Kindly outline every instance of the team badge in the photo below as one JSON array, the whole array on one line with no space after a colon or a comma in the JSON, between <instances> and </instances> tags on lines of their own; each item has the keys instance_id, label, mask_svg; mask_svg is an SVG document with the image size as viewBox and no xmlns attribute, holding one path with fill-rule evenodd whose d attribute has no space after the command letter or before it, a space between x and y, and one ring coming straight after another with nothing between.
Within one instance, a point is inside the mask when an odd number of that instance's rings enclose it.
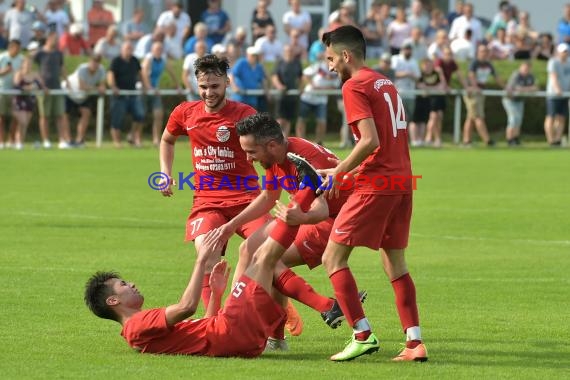
<instances>
[{"instance_id":1,"label":"team badge","mask_svg":"<svg viewBox=\"0 0 570 380\"><path fill-rule=\"evenodd\" d=\"M230 136L230 131L228 127L226 126L221 126L217 128L216 136L219 142L226 142L229 140Z\"/></svg>"}]
</instances>

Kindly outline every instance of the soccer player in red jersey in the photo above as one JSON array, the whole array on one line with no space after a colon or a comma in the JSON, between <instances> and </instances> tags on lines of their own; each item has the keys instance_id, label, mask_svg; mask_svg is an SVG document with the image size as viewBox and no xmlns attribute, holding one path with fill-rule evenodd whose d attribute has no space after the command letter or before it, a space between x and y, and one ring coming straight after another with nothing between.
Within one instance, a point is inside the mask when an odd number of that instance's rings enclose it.
<instances>
[{"instance_id":1,"label":"soccer player in red jersey","mask_svg":"<svg viewBox=\"0 0 570 380\"><path fill-rule=\"evenodd\" d=\"M219 58L214 55L207 55L198 59L195 64L199 93L201 100L182 103L174 109L169 118L160 143L160 163L161 171L170 177L169 184L161 191L164 196L169 197L173 195L173 187L176 183L172 178L175 142L179 136L187 135L191 145L195 190L192 209L186 224L186 241L194 241L197 250L199 250L205 233L222 225L241 212L259 193L258 182L254 179L257 174L251 162L247 161L245 152L241 149L235 127L237 121L256 112L251 106L226 99L226 87L230 84L227 73L229 66L227 59ZM210 296L209 277L213 266L220 260L224 247L220 247L214 254L209 256L203 281L202 298L206 307ZM271 216L266 214L236 229L237 234L245 238L261 227ZM251 176L246 185L242 178Z\"/></svg>"},{"instance_id":2,"label":"soccer player in red jersey","mask_svg":"<svg viewBox=\"0 0 570 380\"><path fill-rule=\"evenodd\" d=\"M333 153L321 146L301 138L285 137L278 122L267 113L259 113L243 119L236 124L241 146L246 153L249 161L258 161L265 170L265 175L261 182L263 188L261 194L245 209L222 227L222 241L226 241L240 225L246 224L267 213L277 204L277 216L282 222L299 227L293 244L283 249L283 256L275 268L274 285L279 292L303 303L319 312L327 324L333 328L337 328L343 318L342 312L335 300L318 294L311 286L288 268L305 264L311 269L321 264L321 257L327 243L335 217L351 190L343 190L340 197L326 200L322 197L315 199L308 212L303 212L295 201L288 207L279 201L283 189L294 197L299 190L298 171L294 163L287 158L287 153L293 153L301 157L316 168L332 168L339 159ZM276 220L267 222L265 226L246 239L240 247L240 258L234 274L234 281L238 279L249 264L255 251L267 238L277 223ZM271 337L275 347L284 346L283 326L279 326ZM358 297L362 299L367 295L363 291Z\"/></svg>"},{"instance_id":3,"label":"soccer player in red jersey","mask_svg":"<svg viewBox=\"0 0 570 380\"><path fill-rule=\"evenodd\" d=\"M369 179L378 176L382 178L411 178L394 186L385 187L363 182L349 196L335 220L330 237L323 256L323 263L326 268L338 302L348 322L354 329L352 338L343 351L331 356L332 361L345 361L379 350L379 343L371 328L358 299L356 282L347 263L353 247L362 246L381 251L384 268L392 284L395 294L395 301L402 326L407 338L406 347L394 360L427 361L427 351L421 339L415 287L407 269L404 253L408 243L412 204L411 167L408 144L407 123L401 98L392 82L365 65L365 41L360 30L352 26L342 26L332 31L324 34L322 40L326 47L325 54L330 70L338 73L343 83L342 92L347 119L357 142L350 154L334 168L319 171L320 175L332 176L333 188L324 192L327 197L337 196L345 174L352 171Z\"/></svg>"},{"instance_id":4,"label":"soccer player in red jersey","mask_svg":"<svg viewBox=\"0 0 570 380\"><path fill-rule=\"evenodd\" d=\"M219 310L229 275L229 269L225 261L218 262L213 268L210 278L211 300L204 318L187 320L197 309L202 288L201 284L209 257L219 250L221 230L212 230L203 235L191 278L178 303L162 308L142 310L144 299L134 284L127 282L114 272L97 272L88 281L85 288L84 300L92 312L99 317L118 321L122 326L121 334L132 348L143 353L185 354L190 355L256 357L265 350L267 338L285 316L285 310L271 297L274 269L284 250L292 244L299 227L278 221L270 236L255 253L255 260L235 284L223 309ZM315 198L314 188L307 187L297 193L296 198L300 210L307 212ZM318 174L302 160L294 159L300 179L310 175L312 185L318 182Z\"/></svg>"}]
</instances>

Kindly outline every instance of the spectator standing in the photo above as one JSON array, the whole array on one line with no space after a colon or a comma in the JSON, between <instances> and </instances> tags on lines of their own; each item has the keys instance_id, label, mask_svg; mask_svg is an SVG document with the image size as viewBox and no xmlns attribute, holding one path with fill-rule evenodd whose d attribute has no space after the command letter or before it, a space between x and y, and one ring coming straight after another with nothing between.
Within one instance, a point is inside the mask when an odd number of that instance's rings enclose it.
<instances>
[{"instance_id":1,"label":"spectator standing","mask_svg":"<svg viewBox=\"0 0 570 380\"><path fill-rule=\"evenodd\" d=\"M538 60L544 60L549 61L554 55L554 51L553 36L549 33L542 33L539 37L537 45L533 51L533 57Z\"/></svg>"},{"instance_id":2,"label":"spectator standing","mask_svg":"<svg viewBox=\"0 0 570 380\"><path fill-rule=\"evenodd\" d=\"M323 90L338 89L340 86L340 80L337 74L329 70L326 59L305 68L303 71L303 78L306 84L300 97L300 104L299 117L296 124L296 137L305 138L306 134L306 120L309 116L313 115L316 121L315 134L315 140L318 144L323 145L326 135L327 111L328 95L318 94L313 93L314 90Z\"/></svg>"},{"instance_id":3,"label":"spectator standing","mask_svg":"<svg viewBox=\"0 0 570 380\"><path fill-rule=\"evenodd\" d=\"M122 34L125 41L128 41L135 47L137 43L142 37L150 32L149 28L144 21L144 10L141 8L137 8L134 12L132 18L123 25Z\"/></svg>"},{"instance_id":4,"label":"spectator standing","mask_svg":"<svg viewBox=\"0 0 570 380\"><path fill-rule=\"evenodd\" d=\"M451 41L450 46L456 60L460 62L469 61L475 59L476 45L472 38L472 33L470 29L467 29L463 37L459 37Z\"/></svg>"},{"instance_id":5,"label":"spectator standing","mask_svg":"<svg viewBox=\"0 0 570 380\"><path fill-rule=\"evenodd\" d=\"M411 30L411 36L404 41L404 44L408 44L412 46L412 56L418 63L424 59L428 57L428 51L426 42L423 36L423 33L420 27L413 27Z\"/></svg>"},{"instance_id":6,"label":"spectator standing","mask_svg":"<svg viewBox=\"0 0 570 380\"><path fill-rule=\"evenodd\" d=\"M7 51L0 53L0 90L9 90L14 88L14 74L20 70L24 59L21 53L21 45L19 40L14 39L9 42ZM4 140L5 142L5 123L8 117L12 115L12 106L11 95L0 95L0 150L5 147ZM12 118L12 124L15 125L15 120Z\"/></svg>"},{"instance_id":7,"label":"spectator standing","mask_svg":"<svg viewBox=\"0 0 570 380\"><path fill-rule=\"evenodd\" d=\"M398 8L396 12L396 17L388 26L387 30L389 47L390 47L390 52L392 56L399 54L403 43L411 34L411 25L407 22L405 10L402 8Z\"/></svg>"},{"instance_id":8,"label":"spectator standing","mask_svg":"<svg viewBox=\"0 0 570 380\"><path fill-rule=\"evenodd\" d=\"M154 31L141 37L134 48L133 54L137 59L142 60L149 53L151 49L152 43L157 41L164 42L165 38L165 34L160 27L156 27Z\"/></svg>"},{"instance_id":9,"label":"spectator standing","mask_svg":"<svg viewBox=\"0 0 570 380\"><path fill-rule=\"evenodd\" d=\"M447 17L448 25L451 26L454 20L459 17L463 14L463 7L465 3L463 0L456 0L454 9L450 12L448 13Z\"/></svg>"},{"instance_id":10,"label":"spectator standing","mask_svg":"<svg viewBox=\"0 0 570 380\"><path fill-rule=\"evenodd\" d=\"M183 50L185 56L195 51L195 45L197 41L204 41L206 44L208 53L210 52L212 47L214 44L212 40L208 36L208 28L206 24L202 22L197 22L194 27L194 35L187 40L184 44L184 48Z\"/></svg>"},{"instance_id":11,"label":"spectator standing","mask_svg":"<svg viewBox=\"0 0 570 380\"><path fill-rule=\"evenodd\" d=\"M322 37L325 32L325 28L319 28L318 34L318 38L314 41L312 43L309 49L308 56L308 60L310 64L312 64L321 61L324 57L324 55L326 48L322 41Z\"/></svg>"},{"instance_id":12,"label":"spectator standing","mask_svg":"<svg viewBox=\"0 0 570 380\"><path fill-rule=\"evenodd\" d=\"M268 0L258 0L257 5L253 12L251 23L252 41L252 46L256 42L258 38L265 36L266 32L266 27L269 25L275 25L274 21L268 9Z\"/></svg>"},{"instance_id":13,"label":"spectator standing","mask_svg":"<svg viewBox=\"0 0 570 380\"><path fill-rule=\"evenodd\" d=\"M487 146L491 147L496 144L489 135L485 119L485 96L481 94L481 90L487 87L491 77L494 77L496 83L503 88L503 83L497 74L493 65L489 60L489 51L486 45L478 45L476 58L469 66L468 78L470 86L466 95L463 95L467 113L463 131L463 145L470 148L472 141L472 132L473 122L480 137Z\"/></svg>"},{"instance_id":14,"label":"spectator standing","mask_svg":"<svg viewBox=\"0 0 570 380\"><path fill-rule=\"evenodd\" d=\"M32 25L35 19L35 15L33 13L26 9L26 0L15 0L12 7L5 13L3 21L4 21L4 28L7 32L8 40L19 40L22 46L27 46L32 37Z\"/></svg>"},{"instance_id":15,"label":"spectator standing","mask_svg":"<svg viewBox=\"0 0 570 380\"><path fill-rule=\"evenodd\" d=\"M151 52L144 59L142 63L142 69L141 76L144 88L147 95L147 111L152 110L153 119L152 126L152 142L154 146L158 147L164 115L164 107L160 93L159 95L160 83L160 79L165 70L169 74L176 88L180 88L172 67L169 61L165 58L164 54L163 43L159 42L154 42L151 48Z\"/></svg>"},{"instance_id":16,"label":"spectator standing","mask_svg":"<svg viewBox=\"0 0 570 380\"><path fill-rule=\"evenodd\" d=\"M259 112L265 112L267 109L267 97L268 83L264 69L260 62L260 52L256 46L250 46L246 52L246 57L238 59L231 71L230 78L230 82L232 90L232 98L236 101L247 104L254 108ZM244 90L265 90L265 95L248 95L244 94Z\"/></svg>"},{"instance_id":17,"label":"spectator standing","mask_svg":"<svg viewBox=\"0 0 570 380\"><path fill-rule=\"evenodd\" d=\"M45 21L50 31L55 31L58 35L60 38L69 26L71 22L67 13L63 10L62 6L58 1L54 0L49 0L47 4L47 8L44 14Z\"/></svg>"},{"instance_id":18,"label":"spectator standing","mask_svg":"<svg viewBox=\"0 0 570 380\"><path fill-rule=\"evenodd\" d=\"M183 46L178 43L177 37L177 28L176 23L172 22L162 28L164 32L164 39L163 46L165 54L171 59L176 60L181 59L184 55Z\"/></svg>"},{"instance_id":19,"label":"spectator standing","mask_svg":"<svg viewBox=\"0 0 570 380\"><path fill-rule=\"evenodd\" d=\"M308 35L310 33L312 25L312 21L309 12L301 9L301 5L300 0L290 0L290 10L285 13L282 20L286 34L290 36L291 29L297 29L300 33L300 44L306 48L304 49L308 49L309 44L309 40Z\"/></svg>"},{"instance_id":20,"label":"spectator standing","mask_svg":"<svg viewBox=\"0 0 570 380\"><path fill-rule=\"evenodd\" d=\"M428 28L430 23L430 19L427 13L424 9L421 1L417 0L413 0L410 9L410 13L407 19L409 24L412 28L417 27L421 30L422 34L426 32Z\"/></svg>"},{"instance_id":21,"label":"spectator standing","mask_svg":"<svg viewBox=\"0 0 570 380\"><path fill-rule=\"evenodd\" d=\"M556 147L560 146L568 115L568 97L563 95L564 92L570 91L570 61L568 60L569 52L569 48L567 43L560 43L557 47L557 55L548 61L547 70L548 74L546 91L548 95L546 99L547 114L545 118L544 125L545 134L547 141L551 146Z\"/></svg>"},{"instance_id":22,"label":"spectator standing","mask_svg":"<svg viewBox=\"0 0 570 380\"><path fill-rule=\"evenodd\" d=\"M386 32L385 27L384 20L382 16L382 3L378 0L374 0L371 5L364 20L361 24L361 29L365 38L367 58L379 58L384 50L383 43L383 37Z\"/></svg>"},{"instance_id":23,"label":"spectator standing","mask_svg":"<svg viewBox=\"0 0 570 380\"><path fill-rule=\"evenodd\" d=\"M373 71L374 70L383 75L387 78L394 82L395 78L395 71L392 69L391 64L391 57L390 53L387 52L383 52L378 62L378 65L373 67Z\"/></svg>"},{"instance_id":24,"label":"spectator standing","mask_svg":"<svg viewBox=\"0 0 570 380\"><path fill-rule=\"evenodd\" d=\"M254 45L257 50L259 50L263 61L266 62L274 62L278 60L281 56L283 49L283 44L280 40L276 38L276 29L274 25L268 25L266 28L266 35L258 39Z\"/></svg>"},{"instance_id":25,"label":"spectator standing","mask_svg":"<svg viewBox=\"0 0 570 380\"><path fill-rule=\"evenodd\" d=\"M90 46L94 47L98 40L105 37L107 30L110 26L115 24L114 16L111 11L105 9L104 5L102 0L94 0L92 7L88 12L87 19L89 27L88 32L88 41Z\"/></svg>"},{"instance_id":26,"label":"spectator standing","mask_svg":"<svg viewBox=\"0 0 570 380\"><path fill-rule=\"evenodd\" d=\"M402 46L402 51L397 55L393 55L391 59L391 66L395 73L395 79L394 84L400 94L405 110L405 112L409 119L414 115L415 105L415 94L407 93L407 90L415 90L417 81L421 74L418 62L412 57L412 45L408 43L408 44ZM413 125L411 123L410 128L410 134L412 134L411 130Z\"/></svg>"},{"instance_id":27,"label":"spectator standing","mask_svg":"<svg viewBox=\"0 0 570 380\"><path fill-rule=\"evenodd\" d=\"M558 22L558 43L565 43L570 44L570 4L566 4L564 7L562 19Z\"/></svg>"},{"instance_id":28,"label":"spectator standing","mask_svg":"<svg viewBox=\"0 0 570 380\"><path fill-rule=\"evenodd\" d=\"M429 59L434 60L442 57L444 48L449 46L449 42L447 37L447 33L444 29L440 29L436 34L435 40L430 44L427 51L427 55Z\"/></svg>"},{"instance_id":29,"label":"spectator standing","mask_svg":"<svg viewBox=\"0 0 570 380\"><path fill-rule=\"evenodd\" d=\"M227 33L231 31L232 28L230 19L227 13L221 9L221 0L207 0L208 7L201 15L201 21L207 25L208 29L208 37L212 40L214 44L222 43Z\"/></svg>"},{"instance_id":30,"label":"spectator standing","mask_svg":"<svg viewBox=\"0 0 570 380\"><path fill-rule=\"evenodd\" d=\"M515 47L511 43L507 41L507 37L505 29L499 27L496 32L496 37L488 43L488 47L490 51L490 59L505 60L509 60L513 59L514 51Z\"/></svg>"},{"instance_id":31,"label":"spectator standing","mask_svg":"<svg viewBox=\"0 0 570 380\"><path fill-rule=\"evenodd\" d=\"M98 40L94 48L94 53L101 56L105 59L111 61L116 57L120 55L121 49L121 43L118 38L118 31L117 26L113 25L108 28L106 33L104 37Z\"/></svg>"},{"instance_id":32,"label":"spectator standing","mask_svg":"<svg viewBox=\"0 0 570 380\"><path fill-rule=\"evenodd\" d=\"M32 94L22 94L13 97L13 114L17 122L17 129L14 138L15 143L13 147L17 150L23 149L27 129L36 105L36 96ZM43 89L47 89L38 73L32 70L32 63L28 57L23 60L21 68L14 74L14 89L25 91L31 91Z\"/></svg>"},{"instance_id":33,"label":"spectator standing","mask_svg":"<svg viewBox=\"0 0 570 380\"><path fill-rule=\"evenodd\" d=\"M469 87L456 62L453 57L453 53L450 47L443 47L442 57L435 60L434 63L435 67L439 67L442 71L445 79L445 82L448 87L450 86L452 77L455 72L457 74L457 78L463 89L467 89Z\"/></svg>"},{"instance_id":34,"label":"spectator standing","mask_svg":"<svg viewBox=\"0 0 570 380\"><path fill-rule=\"evenodd\" d=\"M32 27L32 37L29 43L33 42L37 42L38 49L44 46L46 39L46 35L47 29L46 25L42 22L38 20L33 22Z\"/></svg>"},{"instance_id":35,"label":"spectator standing","mask_svg":"<svg viewBox=\"0 0 570 380\"><path fill-rule=\"evenodd\" d=\"M82 55L91 55L91 49L88 42L83 38L83 27L81 23L75 23L70 26L68 31L65 31L59 40L59 50L65 55L71 55L75 56Z\"/></svg>"},{"instance_id":36,"label":"spectator standing","mask_svg":"<svg viewBox=\"0 0 570 380\"><path fill-rule=\"evenodd\" d=\"M227 46L231 43L238 51L239 56L245 56L246 49L250 46L247 41L247 32L245 27L238 26L235 31L234 35L228 35L227 41L221 45Z\"/></svg>"},{"instance_id":37,"label":"spectator standing","mask_svg":"<svg viewBox=\"0 0 570 380\"><path fill-rule=\"evenodd\" d=\"M157 21L156 26L160 27L164 27L173 22L176 24L176 41L179 46L183 46L184 41L184 37L190 29L192 24L190 16L183 10L183 5L181 1L177 1L172 4L170 9L166 11L162 12Z\"/></svg>"},{"instance_id":38,"label":"spectator standing","mask_svg":"<svg viewBox=\"0 0 570 380\"><path fill-rule=\"evenodd\" d=\"M514 8L506 2L500 7L500 12L487 31L487 40L497 37L498 30L502 28L510 36L516 29L517 22L514 17Z\"/></svg>"},{"instance_id":39,"label":"spectator standing","mask_svg":"<svg viewBox=\"0 0 570 380\"><path fill-rule=\"evenodd\" d=\"M428 118L424 144L429 145L433 143L433 147L440 148L442 144L442 138L441 134L443 114L446 107L446 102L445 95L439 94L428 94L427 99ZM417 85L418 89L423 89L429 91L439 90L444 91L448 88L443 71L438 67L434 67L434 63L428 59L424 59L421 64L421 75Z\"/></svg>"},{"instance_id":40,"label":"spectator standing","mask_svg":"<svg viewBox=\"0 0 570 380\"><path fill-rule=\"evenodd\" d=\"M274 88L280 91L281 93L278 99L277 121L282 127L285 136L289 136L291 128L291 121L296 119L298 114L298 95L290 95L284 94L287 90L300 89L301 80L303 75L303 69L300 60L295 56L290 45L283 46L283 53L282 58L278 60L274 68L271 79Z\"/></svg>"},{"instance_id":41,"label":"spectator standing","mask_svg":"<svg viewBox=\"0 0 570 380\"><path fill-rule=\"evenodd\" d=\"M328 20L329 25L336 25L336 27L329 28L329 30L332 30L339 26L343 25L342 23L338 23L341 18L342 9L346 10L345 11L345 15L348 15L349 18L354 19L354 15L356 11L356 7L357 5L356 0L345 0L340 3L339 8L334 11L329 15Z\"/></svg>"},{"instance_id":42,"label":"spectator standing","mask_svg":"<svg viewBox=\"0 0 570 380\"><path fill-rule=\"evenodd\" d=\"M507 83L506 89L508 95L502 98L502 103L507 115L506 139L509 146L516 146L520 145L520 130L524 114L524 108L525 102L524 97L518 97L517 94L537 91L538 89L535 83L535 78L531 71L530 61L524 61L511 75Z\"/></svg>"},{"instance_id":43,"label":"spectator standing","mask_svg":"<svg viewBox=\"0 0 570 380\"><path fill-rule=\"evenodd\" d=\"M482 24L481 24L480 20L474 17L474 6L470 3L466 3L463 7L463 14L455 19L451 25L449 33L450 42L458 38L464 38L467 30L471 30L471 39L475 45L482 41L484 37Z\"/></svg>"},{"instance_id":44,"label":"spectator standing","mask_svg":"<svg viewBox=\"0 0 570 380\"><path fill-rule=\"evenodd\" d=\"M110 68L107 73L107 84L112 89L114 94L111 99L111 134L115 148L121 148L121 132L125 115L128 111L132 117L132 142L136 148L141 146L141 138L142 124L145 116L143 104L140 95L119 95L119 90L135 90L137 81L141 78L141 67L138 59L133 56L133 50L132 45L128 42L124 42L121 46L121 54L111 61Z\"/></svg>"},{"instance_id":45,"label":"spectator standing","mask_svg":"<svg viewBox=\"0 0 570 380\"><path fill-rule=\"evenodd\" d=\"M428 43L432 42L437 38L437 34L441 30L448 31L449 26L446 18L443 13L440 9L435 8L431 12L430 17L430 22L428 27L424 35Z\"/></svg>"},{"instance_id":46,"label":"spectator standing","mask_svg":"<svg viewBox=\"0 0 570 380\"><path fill-rule=\"evenodd\" d=\"M105 89L105 70L101 64L102 58L100 55L91 55L88 61L79 65L75 71L67 79L69 93L66 97L66 102L65 107L67 120L69 114L79 114L79 119L77 125L77 132L75 140L72 141L72 145L76 147L84 147L85 138L91 117L97 106L97 95L91 92L97 91L100 95L104 95Z\"/></svg>"},{"instance_id":47,"label":"spectator standing","mask_svg":"<svg viewBox=\"0 0 570 380\"><path fill-rule=\"evenodd\" d=\"M187 101L193 101L200 99L199 91L194 65L197 59L202 57L207 54L207 47L205 41L198 41L195 45L195 52L188 54L185 58L183 63L183 67L181 79L187 92Z\"/></svg>"},{"instance_id":48,"label":"spectator standing","mask_svg":"<svg viewBox=\"0 0 570 380\"><path fill-rule=\"evenodd\" d=\"M303 62L307 61L307 55L308 51L306 47L302 45L300 39L301 35L298 30L292 29L290 33L289 39L289 43L290 49L294 59L297 59Z\"/></svg>"},{"instance_id":49,"label":"spectator standing","mask_svg":"<svg viewBox=\"0 0 570 380\"><path fill-rule=\"evenodd\" d=\"M61 51L58 50L58 37L56 32L50 32L48 36L44 47L35 54L34 60L39 66L40 75L45 85L50 90L61 90L61 81L67 82L67 77L64 62L64 57ZM39 120L39 124L40 134L45 148L49 148L51 145L49 141L49 120L55 117L59 136L58 149L68 149L71 147L70 142L70 131L64 119L65 105L65 100L64 95L53 95L48 92L40 101L42 103L39 107L40 111Z\"/></svg>"}]
</instances>

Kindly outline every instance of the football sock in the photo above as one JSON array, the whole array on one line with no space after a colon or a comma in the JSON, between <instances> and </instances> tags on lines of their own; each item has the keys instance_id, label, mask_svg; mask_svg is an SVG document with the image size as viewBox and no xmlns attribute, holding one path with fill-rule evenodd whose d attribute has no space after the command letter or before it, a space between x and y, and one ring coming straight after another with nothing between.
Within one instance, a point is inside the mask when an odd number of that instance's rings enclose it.
<instances>
[{"instance_id":1,"label":"football sock","mask_svg":"<svg viewBox=\"0 0 570 380\"><path fill-rule=\"evenodd\" d=\"M300 226L291 226L276 218L276 224L270 233L270 237L277 242L284 248L287 249L294 241ZM303 212L307 212L309 209L311 204L315 198L314 190L309 187L306 187L295 194L294 200Z\"/></svg>"},{"instance_id":2,"label":"football sock","mask_svg":"<svg viewBox=\"0 0 570 380\"><path fill-rule=\"evenodd\" d=\"M271 337L277 339L285 339L285 327L287 320L287 315L285 315L281 321L277 324L274 331L272 332Z\"/></svg>"},{"instance_id":3,"label":"football sock","mask_svg":"<svg viewBox=\"0 0 570 380\"><path fill-rule=\"evenodd\" d=\"M301 277L295 274L291 269L287 268L279 276L274 282L274 286L279 292L304 304L322 313L331 309L334 303L332 299L323 296L319 294Z\"/></svg>"},{"instance_id":4,"label":"football sock","mask_svg":"<svg viewBox=\"0 0 570 380\"><path fill-rule=\"evenodd\" d=\"M371 334L371 328L367 318L363 318L355 322L353 329L354 335L356 340L363 341L365 341Z\"/></svg>"},{"instance_id":5,"label":"football sock","mask_svg":"<svg viewBox=\"0 0 570 380\"><path fill-rule=\"evenodd\" d=\"M364 312L362 306L359 296L357 286L354 278L349 268L349 267L338 270L329 276L335 293L336 299L344 314L350 327L355 327L355 322L365 318Z\"/></svg>"},{"instance_id":6,"label":"football sock","mask_svg":"<svg viewBox=\"0 0 570 380\"><path fill-rule=\"evenodd\" d=\"M201 297L204 305L204 308L207 309L210 300L211 294L211 289L209 283L210 277L210 273L206 273L203 278L202 285Z\"/></svg>"},{"instance_id":7,"label":"football sock","mask_svg":"<svg viewBox=\"0 0 570 380\"><path fill-rule=\"evenodd\" d=\"M416 300L416 292L414 283L409 273L408 273L392 281L392 285L395 293L395 301L400 320L404 331L415 326L419 326L419 318Z\"/></svg>"}]
</instances>

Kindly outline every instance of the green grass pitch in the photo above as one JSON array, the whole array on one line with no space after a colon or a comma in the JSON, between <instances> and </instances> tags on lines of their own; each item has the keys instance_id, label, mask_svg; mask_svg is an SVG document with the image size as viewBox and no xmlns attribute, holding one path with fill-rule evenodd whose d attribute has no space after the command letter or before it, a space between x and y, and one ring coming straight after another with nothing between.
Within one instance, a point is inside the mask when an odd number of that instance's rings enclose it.
<instances>
[{"instance_id":1,"label":"green grass pitch","mask_svg":"<svg viewBox=\"0 0 570 380\"><path fill-rule=\"evenodd\" d=\"M335 331L326 327L317 313L298 304L306 325L302 336L289 338L290 352L266 355L254 360L142 355L130 350L119 335L120 325L93 317L83 303L83 285L94 270L114 269L135 282L146 297L147 308L175 302L186 285L193 266L193 246L183 244L184 226L193 194L189 191L178 192L169 200L148 188L147 176L158 169L158 152L154 149L44 151L28 149L22 152L0 151L0 340L0 377L4 379L38 378L273 379L425 379L570 378L570 158L568 150L528 149L412 150L414 174L422 175L415 193L411 238L407 254L410 271L416 283L423 335L431 358L426 364L390 362L404 340L394 306L392 289L383 272L378 254L366 249L356 249L350 262L359 286L370 293L364 308L381 342L381 352L346 363L332 363L326 358L341 349L351 333L345 324ZM325 294L333 294L325 272L321 266L313 271L301 267L296 271ZM178 143L174 171L190 172L190 155L185 141ZM239 237L230 241L227 258L234 267Z\"/></svg>"}]
</instances>

